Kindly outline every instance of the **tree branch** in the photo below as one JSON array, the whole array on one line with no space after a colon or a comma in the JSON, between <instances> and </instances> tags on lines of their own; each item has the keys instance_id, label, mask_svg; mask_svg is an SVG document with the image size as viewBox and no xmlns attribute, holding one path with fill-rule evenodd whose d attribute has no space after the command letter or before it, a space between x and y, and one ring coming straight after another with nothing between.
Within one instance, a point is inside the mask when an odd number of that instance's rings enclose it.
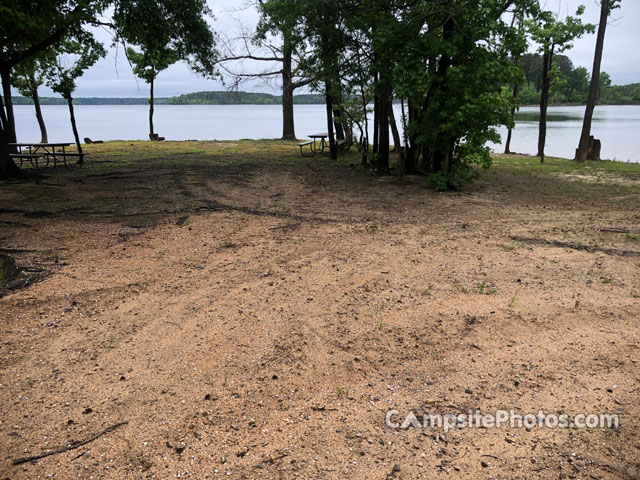
<instances>
[{"instance_id":1,"label":"tree branch","mask_svg":"<svg viewBox=\"0 0 640 480\"><path fill-rule=\"evenodd\" d=\"M284 59L277 57L264 57L248 54L246 55L235 55L221 58L217 60L218 63L237 60L247 59L259 61L277 61L281 62Z\"/></svg>"}]
</instances>

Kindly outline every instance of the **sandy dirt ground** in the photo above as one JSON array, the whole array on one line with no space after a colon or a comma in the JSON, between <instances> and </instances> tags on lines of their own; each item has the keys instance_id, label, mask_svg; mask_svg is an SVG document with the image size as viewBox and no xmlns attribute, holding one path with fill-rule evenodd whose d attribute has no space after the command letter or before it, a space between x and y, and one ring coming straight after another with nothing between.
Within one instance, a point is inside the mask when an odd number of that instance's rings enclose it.
<instances>
[{"instance_id":1,"label":"sandy dirt ground","mask_svg":"<svg viewBox=\"0 0 640 480\"><path fill-rule=\"evenodd\" d=\"M142 143L139 162L125 162L114 145L95 146L88 169L55 172L40 185L0 186L0 244L35 281L26 287L5 291L0 301L0 479L272 478L339 479L635 479L640 478L640 216L638 183L618 187L613 173L598 181L576 175L533 173L498 164L477 183L461 192L439 193L426 189L422 177L384 178L321 157L301 159L291 144L279 144L247 154L234 144L194 144L188 151L155 153ZM522 414L618 414L619 426L589 429L569 428L391 428L385 424L386 413L394 408L401 422L408 412L442 414L512 410ZM78 448L18 466L14 460L72 445L121 422L129 422Z\"/></svg>"}]
</instances>

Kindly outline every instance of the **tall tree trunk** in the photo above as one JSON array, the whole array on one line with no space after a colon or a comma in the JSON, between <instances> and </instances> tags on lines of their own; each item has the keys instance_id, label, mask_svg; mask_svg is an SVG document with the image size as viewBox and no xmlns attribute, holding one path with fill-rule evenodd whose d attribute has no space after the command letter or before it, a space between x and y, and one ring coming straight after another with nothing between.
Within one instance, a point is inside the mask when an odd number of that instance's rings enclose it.
<instances>
[{"instance_id":1,"label":"tall tree trunk","mask_svg":"<svg viewBox=\"0 0 640 480\"><path fill-rule=\"evenodd\" d=\"M334 131L333 114L333 98L331 94L331 83L326 80L325 85L326 92L325 93L327 120L328 133L330 148L330 156L332 160L337 160L337 147L335 139Z\"/></svg>"},{"instance_id":2,"label":"tall tree trunk","mask_svg":"<svg viewBox=\"0 0 640 480\"><path fill-rule=\"evenodd\" d=\"M519 88L517 82L513 87L512 93L512 97L514 105L511 109L510 115L511 121L515 127L515 117L517 97ZM523 12L516 10L513 15L511 23L511 29L515 24L518 20L518 32L521 32L523 25ZM510 126L508 130L504 153L508 154L512 153L510 149L511 142L513 129L514 127ZM513 65L518 67L520 56L513 56Z\"/></svg>"},{"instance_id":3,"label":"tall tree trunk","mask_svg":"<svg viewBox=\"0 0 640 480\"><path fill-rule=\"evenodd\" d=\"M546 140L547 111L549 98L550 82L549 74L550 72L553 59L554 45L552 44L549 48L545 48L543 56L543 69L542 88L540 102L539 137L538 135L538 150L537 154L540 158L541 163L543 163L545 154L544 152Z\"/></svg>"},{"instance_id":4,"label":"tall tree trunk","mask_svg":"<svg viewBox=\"0 0 640 480\"><path fill-rule=\"evenodd\" d=\"M414 173L417 167L419 159L416 142L417 138L415 133L409 133L409 125L413 125L416 121L415 114L415 109L412 101L409 97L407 100L407 111L405 112L403 103L403 115L405 144L406 148L405 153L405 173Z\"/></svg>"},{"instance_id":5,"label":"tall tree trunk","mask_svg":"<svg viewBox=\"0 0 640 480\"><path fill-rule=\"evenodd\" d=\"M592 119L597 98L602 56L604 40L608 17L610 12L610 0L601 0L601 11L594 58L591 80L580 139L575 160L578 162L584 162L587 158Z\"/></svg>"},{"instance_id":6,"label":"tall tree trunk","mask_svg":"<svg viewBox=\"0 0 640 480\"><path fill-rule=\"evenodd\" d=\"M369 139L368 113L366 96L364 86L361 89L361 95L363 112L364 122L363 120L364 130L364 135L362 149L362 160L361 162L362 166L367 167L368 165Z\"/></svg>"},{"instance_id":7,"label":"tall tree trunk","mask_svg":"<svg viewBox=\"0 0 640 480\"><path fill-rule=\"evenodd\" d=\"M434 111L439 115L445 98L447 98L449 86L446 81L446 74L453 62L449 54L444 53L437 64L436 74L424 100L421 115L423 118L428 109ZM423 158L425 155L425 150L428 149L428 153L431 158L431 168L433 172L437 172L441 171L449 155L450 135L441 129L437 134L435 141L428 145L423 145ZM450 16L442 26L442 35L443 39L448 40L452 38L455 28L455 20ZM432 106L434 99L438 99L434 106ZM435 95L439 89L440 95Z\"/></svg>"},{"instance_id":8,"label":"tall tree trunk","mask_svg":"<svg viewBox=\"0 0 640 480\"><path fill-rule=\"evenodd\" d=\"M40 102L38 93L37 88L33 89L32 98L34 103L36 116L40 130L41 134L41 143L48 143L48 136L44 119L42 114Z\"/></svg>"},{"instance_id":9,"label":"tall tree trunk","mask_svg":"<svg viewBox=\"0 0 640 480\"><path fill-rule=\"evenodd\" d=\"M6 131L8 124L8 120L6 114L5 107L4 109L3 95L0 95L0 123Z\"/></svg>"},{"instance_id":10,"label":"tall tree trunk","mask_svg":"<svg viewBox=\"0 0 640 480\"><path fill-rule=\"evenodd\" d=\"M6 114L6 123L4 127L6 130L6 134L9 140L9 143L15 143L17 140L15 126L15 120L12 100L11 87L11 74L9 69L3 68L0 73L2 84L4 100L4 106Z\"/></svg>"},{"instance_id":11,"label":"tall tree trunk","mask_svg":"<svg viewBox=\"0 0 640 480\"><path fill-rule=\"evenodd\" d=\"M345 132L344 125L342 121L342 116L339 108L336 107L337 98L334 96L332 100L333 110L334 125L336 138L338 140L345 140L346 137Z\"/></svg>"},{"instance_id":12,"label":"tall tree trunk","mask_svg":"<svg viewBox=\"0 0 640 480\"><path fill-rule=\"evenodd\" d=\"M6 180L11 178L20 179L25 179L26 175L17 166L10 156L11 150L9 146L10 140L4 128L4 121L0 126L0 179Z\"/></svg>"},{"instance_id":13,"label":"tall tree trunk","mask_svg":"<svg viewBox=\"0 0 640 480\"><path fill-rule=\"evenodd\" d=\"M374 97L374 107L373 116L374 114L373 123L373 148L372 150L374 155L378 153L379 149L379 135L380 113L379 96L377 93ZM377 75L374 75L374 82L377 82Z\"/></svg>"},{"instance_id":14,"label":"tall tree trunk","mask_svg":"<svg viewBox=\"0 0 640 480\"><path fill-rule=\"evenodd\" d=\"M82 149L79 136L77 129L75 117L74 113L73 100L71 94L67 98L68 108L69 106L70 118L71 124L78 152L82 154ZM82 163L82 157L80 157L80 163Z\"/></svg>"},{"instance_id":15,"label":"tall tree trunk","mask_svg":"<svg viewBox=\"0 0 640 480\"><path fill-rule=\"evenodd\" d=\"M153 120L154 110L154 78L152 78L150 82L150 89L149 112L149 136L150 140L154 140L155 136Z\"/></svg>"},{"instance_id":16,"label":"tall tree trunk","mask_svg":"<svg viewBox=\"0 0 640 480\"><path fill-rule=\"evenodd\" d=\"M409 139L408 127L409 121L405 107L405 103L404 99L401 99L401 121L403 129L403 140L404 144L403 153L404 173L411 174L415 172L415 167L416 163L415 158L415 150ZM410 103L408 99L408 104L407 106L410 110Z\"/></svg>"},{"instance_id":17,"label":"tall tree trunk","mask_svg":"<svg viewBox=\"0 0 640 480\"><path fill-rule=\"evenodd\" d=\"M389 88L386 84L386 75L381 74L381 82L383 85L382 92L379 99L379 141L376 174L381 175L389 173L389 153L390 149L389 132L389 114L388 109L389 103Z\"/></svg>"},{"instance_id":18,"label":"tall tree trunk","mask_svg":"<svg viewBox=\"0 0 640 480\"><path fill-rule=\"evenodd\" d=\"M283 57L282 80L283 85L282 90L283 127L282 140L295 140L294 109L294 90L292 78L292 56L291 41L285 33L283 49Z\"/></svg>"},{"instance_id":19,"label":"tall tree trunk","mask_svg":"<svg viewBox=\"0 0 640 480\"><path fill-rule=\"evenodd\" d=\"M340 105L342 101L341 85L338 85L337 89L337 93L333 97L332 101L333 109L333 114L336 140L346 140L345 131L343 121L343 116Z\"/></svg>"},{"instance_id":20,"label":"tall tree trunk","mask_svg":"<svg viewBox=\"0 0 640 480\"><path fill-rule=\"evenodd\" d=\"M393 152L402 152L402 144L401 139L397 125L392 100L390 99L387 107L389 119L389 125L390 125L393 138L394 145Z\"/></svg>"},{"instance_id":21,"label":"tall tree trunk","mask_svg":"<svg viewBox=\"0 0 640 480\"><path fill-rule=\"evenodd\" d=\"M508 154L512 153L510 147L512 136L513 127L509 127L508 130L504 153ZM517 107L513 106L510 113L512 122L515 122L515 116L516 108ZM512 94L514 101L517 97L518 91L518 87L516 84L513 88L513 94Z\"/></svg>"}]
</instances>

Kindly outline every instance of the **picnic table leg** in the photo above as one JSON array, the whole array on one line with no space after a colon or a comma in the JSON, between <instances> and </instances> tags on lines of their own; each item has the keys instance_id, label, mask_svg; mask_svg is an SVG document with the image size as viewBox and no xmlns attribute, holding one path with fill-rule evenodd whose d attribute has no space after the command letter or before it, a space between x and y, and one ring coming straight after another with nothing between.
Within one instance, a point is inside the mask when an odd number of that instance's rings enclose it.
<instances>
[{"instance_id":1,"label":"picnic table leg","mask_svg":"<svg viewBox=\"0 0 640 480\"><path fill-rule=\"evenodd\" d=\"M29 159L32 166L37 170L39 170L38 164L37 161L37 157L30 157L30 159ZM29 155L31 155L35 153L35 149L33 152L31 146L28 146ZM22 152L22 147L20 150L21 154ZM21 160L21 167L22 165L22 158ZM34 161L35 159L35 163L34 165Z\"/></svg>"}]
</instances>

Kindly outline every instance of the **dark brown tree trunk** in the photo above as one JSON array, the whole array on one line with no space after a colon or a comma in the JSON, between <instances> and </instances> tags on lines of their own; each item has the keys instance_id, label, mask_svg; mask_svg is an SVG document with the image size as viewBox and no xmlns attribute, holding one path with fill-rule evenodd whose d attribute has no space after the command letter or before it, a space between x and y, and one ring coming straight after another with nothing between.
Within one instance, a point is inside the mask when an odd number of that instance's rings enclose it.
<instances>
[{"instance_id":1,"label":"dark brown tree trunk","mask_svg":"<svg viewBox=\"0 0 640 480\"><path fill-rule=\"evenodd\" d=\"M332 103L333 107L333 114L336 140L345 140L346 136L343 121L343 115L340 104L342 103L341 85L338 84L335 95L333 95Z\"/></svg>"},{"instance_id":2,"label":"dark brown tree trunk","mask_svg":"<svg viewBox=\"0 0 640 480\"><path fill-rule=\"evenodd\" d=\"M513 127L509 127L508 130L507 138L505 144L505 149L504 153L507 154L513 153L510 151L510 147L512 136ZM512 122L515 122L515 117L516 107L514 106L511 110L511 118ZM513 89L513 98L515 99L517 98L518 90L518 86L516 85Z\"/></svg>"},{"instance_id":3,"label":"dark brown tree trunk","mask_svg":"<svg viewBox=\"0 0 640 480\"><path fill-rule=\"evenodd\" d=\"M392 100L389 100L389 103L387 109L388 110L389 122L391 129L394 145L393 152L400 152L402 145L401 139L397 125Z\"/></svg>"},{"instance_id":4,"label":"dark brown tree trunk","mask_svg":"<svg viewBox=\"0 0 640 480\"><path fill-rule=\"evenodd\" d=\"M48 136L44 119L42 114L40 102L38 92L36 87L33 91L32 97L34 104L36 117L37 119L41 134L41 143L48 143Z\"/></svg>"},{"instance_id":5,"label":"dark brown tree trunk","mask_svg":"<svg viewBox=\"0 0 640 480\"><path fill-rule=\"evenodd\" d=\"M336 108L336 97L333 97L332 101L333 109L333 113L335 133L337 140L345 140L346 136L344 126L341 119L341 113L339 109L340 108Z\"/></svg>"},{"instance_id":6,"label":"dark brown tree trunk","mask_svg":"<svg viewBox=\"0 0 640 480\"><path fill-rule=\"evenodd\" d=\"M423 105L422 116L427 110L427 108L431 109L432 99L440 97L439 102L443 102L447 96L448 86L446 82L446 74L452 63L452 58L447 54L443 54L437 64L435 79L426 96ZM449 148L450 142L449 135L444 132L439 132L435 140L432 145L423 145L423 157L425 154L425 149L429 149L429 154L431 158L431 168L433 172L439 172L445 164L449 155ZM452 38L455 27L455 23L454 19L450 17L444 23L442 27L442 37L447 40ZM443 104L438 102L435 106L435 111L439 112L439 105ZM436 96L438 88L440 95Z\"/></svg>"},{"instance_id":7,"label":"dark brown tree trunk","mask_svg":"<svg viewBox=\"0 0 640 480\"><path fill-rule=\"evenodd\" d=\"M405 173L409 174L414 173L418 162L418 158L416 144L416 136L408 131L408 125L415 123L414 109L412 100L407 98L407 112L404 111L404 104L402 105L403 111L405 146Z\"/></svg>"},{"instance_id":8,"label":"dark brown tree trunk","mask_svg":"<svg viewBox=\"0 0 640 480\"><path fill-rule=\"evenodd\" d=\"M153 120L154 110L154 78L152 78L150 82L150 89L149 112L149 136L150 140L154 140L155 136Z\"/></svg>"},{"instance_id":9,"label":"dark brown tree trunk","mask_svg":"<svg viewBox=\"0 0 640 480\"><path fill-rule=\"evenodd\" d=\"M538 141L538 150L537 154L540 158L541 163L544 163L545 152L544 154L546 139L547 111L549 98L550 82L550 78L549 76L553 59L554 45L552 44L549 48L545 48L543 56L543 61L542 86L540 104L539 134Z\"/></svg>"},{"instance_id":10,"label":"dark brown tree trunk","mask_svg":"<svg viewBox=\"0 0 640 480\"><path fill-rule=\"evenodd\" d=\"M389 153L390 149L389 132L389 113L388 108L390 103L389 98L389 88L386 84L386 74L381 74L381 82L383 86L381 94L379 98L379 141L376 171L376 174L380 175L389 174Z\"/></svg>"},{"instance_id":11,"label":"dark brown tree trunk","mask_svg":"<svg viewBox=\"0 0 640 480\"><path fill-rule=\"evenodd\" d=\"M283 57L282 80L283 84L282 97L283 121L283 127L282 140L295 140L294 109L294 88L292 78L292 51L289 38L285 35L285 39L283 47Z\"/></svg>"},{"instance_id":12,"label":"dark brown tree trunk","mask_svg":"<svg viewBox=\"0 0 640 480\"><path fill-rule=\"evenodd\" d=\"M331 94L331 83L327 81L325 85L326 92L325 93L326 106L327 120L328 134L330 147L330 156L332 160L337 160L337 149L335 137L334 133L333 112L333 98Z\"/></svg>"},{"instance_id":13,"label":"dark brown tree trunk","mask_svg":"<svg viewBox=\"0 0 640 480\"><path fill-rule=\"evenodd\" d=\"M374 117L373 122L373 148L372 150L374 155L378 153L379 149L379 134L380 114L379 95L376 94L374 97L374 109L373 113ZM374 81L377 81L377 75L376 75Z\"/></svg>"},{"instance_id":14,"label":"dark brown tree trunk","mask_svg":"<svg viewBox=\"0 0 640 480\"><path fill-rule=\"evenodd\" d=\"M363 112L364 122L363 120L364 131L364 135L362 149L362 158L361 165L368 168L369 137L368 114L367 107L367 103L365 91L364 87L362 87L361 94Z\"/></svg>"},{"instance_id":15,"label":"dark brown tree trunk","mask_svg":"<svg viewBox=\"0 0 640 480\"><path fill-rule=\"evenodd\" d=\"M585 112L579 145L576 151L576 156L575 160L578 162L583 162L587 159L588 151L589 138L591 134L591 124L597 98L602 56L604 40L608 17L610 12L610 0L601 0L601 11L594 58L591 81L589 91Z\"/></svg>"},{"instance_id":16,"label":"dark brown tree trunk","mask_svg":"<svg viewBox=\"0 0 640 480\"><path fill-rule=\"evenodd\" d=\"M70 118L71 124L78 152L78 153L82 153L82 149L78 132L74 113L73 100L71 94L67 98L68 108L69 106ZM80 157L80 163L82 163L82 157Z\"/></svg>"},{"instance_id":17,"label":"dark brown tree trunk","mask_svg":"<svg viewBox=\"0 0 640 480\"><path fill-rule=\"evenodd\" d=\"M5 130L6 129L8 124L8 120L6 114L5 107L4 109L3 95L0 95L0 124L4 126Z\"/></svg>"},{"instance_id":18,"label":"dark brown tree trunk","mask_svg":"<svg viewBox=\"0 0 640 480\"><path fill-rule=\"evenodd\" d=\"M0 179L6 180L9 179L23 179L27 178L25 174L16 165L10 156L11 150L9 146L10 140L4 128L4 121L0 126Z\"/></svg>"},{"instance_id":19,"label":"dark brown tree trunk","mask_svg":"<svg viewBox=\"0 0 640 480\"><path fill-rule=\"evenodd\" d=\"M514 84L512 92L512 97L514 104L510 113L511 121L515 126L515 114L516 110L515 103L517 100L518 88L518 84ZM518 22L518 31L520 32L523 27L523 13L515 10L511 23L511 27L515 26L516 19ZM513 127L509 126L508 132L505 144L505 148L504 153L508 154L512 153L510 147L512 136ZM514 66L518 66L519 60L519 56L514 56L513 61Z\"/></svg>"},{"instance_id":20,"label":"dark brown tree trunk","mask_svg":"<svg viewBox=\"0 0 640 480\"><path fill-rule=\"evenodd\" d=\"M6 122L4 126L6 130L6 134L9 140L9 143L15 143L17 140L15 126L15 120L13 108L11 89L11 75L10 70L3 68L0 72L0 77L1 77L4 101L4 107L6 114Z\"/></svg>"}]
</instances>

